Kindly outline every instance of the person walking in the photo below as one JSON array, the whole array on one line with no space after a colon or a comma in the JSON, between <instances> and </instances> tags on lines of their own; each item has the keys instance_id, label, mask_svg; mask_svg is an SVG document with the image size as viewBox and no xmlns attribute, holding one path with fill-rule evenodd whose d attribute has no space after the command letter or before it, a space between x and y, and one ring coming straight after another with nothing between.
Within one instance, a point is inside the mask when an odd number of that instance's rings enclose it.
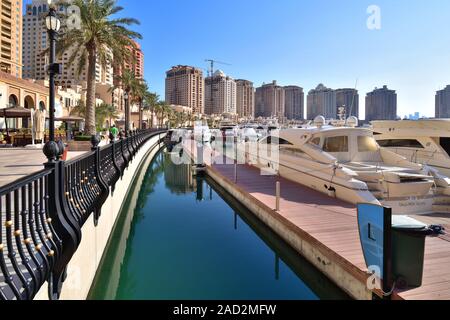
<instances>
[{"instance_id":1,"label":"person walking","mask_svg":"<svg viewBox=\"0 0 450 320\"><path fill-rule=\"evenodd\" d=\"M119 131L114 123L110 129L110 139L114 140L113 141L117 140L117 137L119 133Z\"/></svg>"}]
</instances>

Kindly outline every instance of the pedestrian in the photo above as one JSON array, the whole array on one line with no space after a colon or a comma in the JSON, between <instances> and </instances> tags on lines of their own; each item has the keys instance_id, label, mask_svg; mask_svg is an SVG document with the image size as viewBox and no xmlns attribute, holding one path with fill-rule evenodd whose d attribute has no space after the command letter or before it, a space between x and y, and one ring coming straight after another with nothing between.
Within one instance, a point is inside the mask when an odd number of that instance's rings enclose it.
<instances>
[{"instance_id":1,"label":"pedestrian","mask_svg":"<svg viewBox=\"0 0 450 320\"><path fill-rule=\"evenodd\" d=\"M114 141L116 140L119 133L119 131L114 123L110 129L110 138Z\"/></svg>"}]
</instances>

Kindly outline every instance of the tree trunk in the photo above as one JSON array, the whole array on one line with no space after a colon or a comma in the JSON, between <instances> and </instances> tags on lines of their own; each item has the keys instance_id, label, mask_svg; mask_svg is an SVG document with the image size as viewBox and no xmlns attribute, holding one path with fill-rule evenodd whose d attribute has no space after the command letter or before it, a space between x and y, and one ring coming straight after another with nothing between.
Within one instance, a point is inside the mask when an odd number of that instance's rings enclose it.
<instances>
[{"instance_id":1,"label":"tree trunk","mask_svg":"<svg viewBox=\"0 0 450 320\"><path fill-rule=\"evenodd\" d=\"M139 99L139 123L138 128L141 129L142 129L143 117L143 109L142 104L143 106L142 99Z\"/></svg>"},{"instance_id":2,"label":"tree trunk","mask_svg":"<svg viewBox=\"0 0 450 320\"><path fill-rule=\"evenodd\" d=\"M151 127L153 130L154 124L154 106L151 106Z\"/></svg>"},{"instance_id":3,"label":"tree trunk","mask_svg":"<svg viewBox=\"0 0 450 320\"><path fill-rule=\"evenodd\" d=\"M95 117L96 101L96 62L97 54L95 44L90 44L92 45L88 45L88 62L87 81L86 104L86 123L85 130L87 135L96 135L96 121Z\"/></svg>"}]
</instances>

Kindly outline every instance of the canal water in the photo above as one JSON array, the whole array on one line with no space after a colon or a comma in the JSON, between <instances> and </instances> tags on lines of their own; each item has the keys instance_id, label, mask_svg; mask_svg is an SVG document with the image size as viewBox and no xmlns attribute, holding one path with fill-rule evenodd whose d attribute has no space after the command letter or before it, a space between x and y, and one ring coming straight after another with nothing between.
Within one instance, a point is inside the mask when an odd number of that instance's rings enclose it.
<instances>
[{"instance_id":1,"label":"canal water","mask_svg":"<svg viewBox=\"0 0 450 320\"><path fill-rule=\"evenodd\" d=\"M264 299L310 300L325 299L347 299L348 297L250 213L207 178L194 178L189 165L175 165L171 160L171 154L161 151L146 169L143 183L130 193L90 293L90 299L184 300L211 299L251 300Z\"/></svg>"}]
</instances>

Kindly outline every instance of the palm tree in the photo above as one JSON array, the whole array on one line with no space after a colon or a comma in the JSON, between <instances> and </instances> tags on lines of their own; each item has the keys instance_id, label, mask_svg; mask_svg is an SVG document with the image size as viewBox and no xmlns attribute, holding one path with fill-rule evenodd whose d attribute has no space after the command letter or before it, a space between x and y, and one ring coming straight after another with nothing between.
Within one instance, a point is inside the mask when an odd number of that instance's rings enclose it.
<instances>
[{"instance_id":1,"label":"palm tree","mask_svg":"<svg viewBox=\"0 0 450 320\"><path fill-rule=\"evenodd\" d=\"M137 84L134 89L133 96L138 105L139 111L139 123L138 128L142 130L143 114L144 104L144 100L149 90L148 86L145 80L139 80Z\"/></svg>"},{"instance_id":2,"label":"palm tree","mask_svg":"<svg viewBox=\"0 0 450 320\"><path fill-rule=\"evenodd\" d=\"M116 110L113 106L108 104L102 103L95 108L96 129L101 130L106 120L109 119L110 123L112 119L117 119L118 115ZM71 110L70 115L73 116L86 117L87 110L86 105L84 101L80 100L77 105Z\"/></svg>"},{"instance_id":3,"label":"palm tree","mask_svg":"<svg viewBox=\"0 0 450 320\"><path fill-rule=\"evenodd\" d=\"M157 118L159 126L159 127L163 127L164 123L164 119L166 119L168 115L172 112L172 110L169 105L167 105L165 101L159 101L155 107L155 111Z\"/></svg>"},{"instance_id":4,"label":"palm tree","mask_svg":"<svg viewBox=\"0 0 450 320\"><path fill-rule=\"evenodd\" d=\"M155 107L157 106L159 99L159 95L158 95L155 93L149 92L147 91L144 97L144 106L151 111L151 128L153 128L154 118L155 111Z\"/></svg>"},{"instance_id":5,"label":"palm tree","mask_svg":"<svg viewBox=\"0 0 450 320\"><path fill-rule=\"evenodd\" d=\"M58 53L70 52L69 63L78 62L78 74L87 69L86 119L86 133L91 135L96 134L95 107L96 81L96 64L98 62L105 67L112 64L112 57L114 57L115 62L124 60L129 54L129 48L136 46L131 39L143 39L139 33L129 30L128 27L140 23L136 19L128 18L116 18L115 16L124 9L116 4L116 0L73 0L71 4L77 6L80 10L80 28L74 28L70 30L65 30L58 44Z\"/></svg>"},{"instance_id":6,"label":"palm tree","mask_svg":"<svg viewBox=\"0 0 450 320\"><path fill-rule=\"evenodd\" d=\"M77 104L70 112L70 116L78 116L84 118L86 117L86 105L84 101L83 100L79 100Z\"/></svg>"},{"instance_id":7,"label":"palm tree","mask_svg":"<svg viewBox=\"0 0 450 320\"><path fill-rule=\"evenodd\" d=\"M118 87L122 88L125 92L130 98L129 103L138 102L136 97L142 93L143 89L143 82L144 80L137 78L133 70L127 69L123 69L122 73L115 77L118 84ZM128 113L126 116L129 122L131 118L131 108L128 108Z\"/></svg>"},{"instance_id":8,"label":"palm tree","mask_svg":"<svg viewBox=\"0 0 450 320\"><path fill-rule=\"evenodd\" d=\"M104 125L106 120L109 120L109 124L111 124L113 119L115 119L114 120L118 118L118 114L116 110L113 105L103 103L96 107L96 121L97 129L103 129L103 125Z\"/></svg>"}]
</instances>

